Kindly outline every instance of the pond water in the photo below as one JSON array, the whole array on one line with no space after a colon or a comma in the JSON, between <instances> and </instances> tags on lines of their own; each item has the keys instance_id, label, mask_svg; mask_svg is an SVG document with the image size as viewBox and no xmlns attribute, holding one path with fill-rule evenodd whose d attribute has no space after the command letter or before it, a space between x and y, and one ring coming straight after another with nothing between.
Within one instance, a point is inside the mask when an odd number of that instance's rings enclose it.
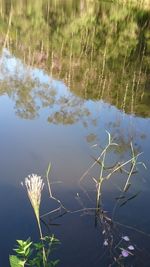
<instances>
[{"instance_id":1,"label":"pond water","mask_svg":"<svg viewBox=\"0 0 150 267\"><path fill-rule=\"evenodd\" d=\"M150 191L150 163L149 159L150 147L150 8L149 2L133 4L115 4L103 1L73 0L67 1L45 0L31 1L0 0L0 146L1 150L0 163L0 207L1 212L0 231L0 266L5 267L9 266L8 259L16 243L16 239L26 239L30 236L34 241L39 237L33 212L24 189L20 184L28 174L36 173L44 178L49 161L52 166L50 177L53 195L70 211L62 217L62 210L44 217L45 222L49 225L49 230L59 238L61 243L54 256L60 259L60 267L135 266L150 266L150 217L149 213ZM123 261L121 266L114 260L120 248L117 246L115 254L112 255L111 249L104 245L104 234L101 225L95 227L95 219L94 212L82 210L89 208L96 208L96 192L95 179L99 179L100 165L94 161L99 155L108 142L108 132L118 145L109 150L106 157L106 166L113 166L117 162L125 162L133 156L132 146L136 154L141 153L138 158L138 170L131 177L129 188L126 193L127 203L116 210L115 220L116 220L114 240L128 235L135 249L133 254ZM117 199L128 176L117 171L104 184L102 188L102 198L103 208L110 217ZM42 194L41 215L59 207L58 202L49 198L46 183ZM47 228L43 225L43 231L47 232ZM119 206L124 202L120 201Z\"/></svg>"}]
</instances>

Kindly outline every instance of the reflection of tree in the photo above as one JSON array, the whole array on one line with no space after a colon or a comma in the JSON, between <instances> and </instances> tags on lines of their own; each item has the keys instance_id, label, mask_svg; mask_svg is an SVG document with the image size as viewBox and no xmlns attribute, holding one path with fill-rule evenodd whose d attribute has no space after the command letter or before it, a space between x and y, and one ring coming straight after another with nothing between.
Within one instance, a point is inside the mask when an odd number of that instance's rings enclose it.
<instances>
[{"instance_id":1,"label":"reflection of tree","mask_svg":"<svg viewBox=\"0 0 150 267\"><path fill-rule=\"evenodd\" d=\"M29 68L19 60L15 58L5 49L0 59L1 61L1 70L0 74L2 81L0 89L0 94L8 94L12 98L15 103L15 109L18 116L22 118L28 119L32 119L38 116L38 112L41 108L45 108L49 109L48 122L59 124L72 124L78 121L84 121L84 118L90 115L88 110L84 104L84 100L80 98L75 96L71 93L69 91L65 85L52 79L45 73L33 68ZM13 63L10 69L6 67L12 63ZM19 68L20 72L17 72ZM42 78L39 78L40 74Z\"/></svg>"},{"instance_id":2,"label":"reflection of tree","mask_svg":"<svg viewBox=\"0 0 150 267\"><path fill-rule=\"evenodd\" d=\"M60 123L63 124L73 124L76 122L80 121L84 122L86 117L87 118L90 114L90 113L86 107L84 106L84 102L80 99L72 95L70 98L60 98L56 103L58 109L56 110L58 111L52 112L52 113L48 118L48 122L52 122L56 124Z\"/></svg>"},{"instance_id":3,"label":"reflection of tree","mask_svg":"<svg viewBox=\"0 0 150 267\"><path fill-rule=\"evenodd\" d=\"M56 99L55 101L56 91L52 88L42 88L38 90L36 94L39 99L41 100L42 106L43 107L52 107L55 103Z\"/></svg>"},{"instance_id":4,"label":"reflection of tree","mask_svg":"<svg viewBox=\"0 0 150 267\"><path fill-rule=\"evenodd\" d=\"M96 134L92 133L91 133L86 136L86 140L88 143L92 143L96 141L96 136L97 138Z\"/></svg>"},{"instance_id":5,"label":"reflection of tree","mask_svg":"<svg viewBox=\"0 0 150 267\"><path fill-rule=\"evenodd\" d=\"M32 1L1 1L1 11L0 25L2 44L5 37L11 6L13 7L12 21L9 33L9 46L17 56L24 59L27 64L39 66L46 69L55 77L64 80L75 94L86 99L102 99L116 106L125 112L132 113L145 117L150 115L149 107L150 101L149 84L150 62L150 38L149 34L150 20L150 11L145 9L139 9L135 6L114 4L98 1L79 0L75 1L50 1L46 0ZM43 101L42 105L47 106L54 103L54 99L48 93L43 91L38 92L42 97ZM66 111L61 112L61 120L72 122L70 118L66 116ZM28 109L29 111L34 104L30 99ZM57 113L54 120L60 119ZM24 105L21 110L24 111Z\"/></svg>"},{"instance_id":6,"label":"reflection of tree","mask_svg":"<svg viewBox=\"0 0 150 267\"><path fill-rule=\"evenodd\" d=\"M38 114L38 106L37 106L34 98L32 92L33 85L33 81L29 81L29 79L28 79L21 82L16 80L4 81L1 83L0 90L0 95L6 94L11 98L12 98L15 103L15 108L17 115L23 118L30 119L31 119L35 118Z\"/></svg>"},{"instance_id":7,"label":"reflection of tree","mask_svg":"<svg viewBox=\"0 0 150 267\"><path fill-rule=\"evenodd\" d=\"M15 94L15 99L16 103L15 106L16 114L20 117L26 119L31 119L35 118L38 114L38 111L39 107L37 106L35 101L31 93L27 91L25 93L24 88L24 87L20 89L22 90L17 91L19 92Z\"/></svg>"},{"instance_id":8,"label":"reflection of tree","mask_svg":"<svg viewBox=\"0 0 150 267\"><path fill-rule=\"evenodd\" d=\"M16 113L19 117L27 119L33 119L38 116L38 111L42 108L49 108L50 115L48 117L48 122L56 124L73 124L79 120L84 121L84 117L86 117L90 114L87 108L84 107L84 101L79 98L72 95L69 98L59 97L56 92L53 88L48 88L48 91L44 86L36 87L38 86L25 88L25 84L19 83L19 87L16 91L13 87L10 91L10 86L8 90L7 89L8 84L2 87L2 91L0 88L0 93L2 94L7 92L12 99L15 103L15 107Z\"/></svg>"}]
</instances>

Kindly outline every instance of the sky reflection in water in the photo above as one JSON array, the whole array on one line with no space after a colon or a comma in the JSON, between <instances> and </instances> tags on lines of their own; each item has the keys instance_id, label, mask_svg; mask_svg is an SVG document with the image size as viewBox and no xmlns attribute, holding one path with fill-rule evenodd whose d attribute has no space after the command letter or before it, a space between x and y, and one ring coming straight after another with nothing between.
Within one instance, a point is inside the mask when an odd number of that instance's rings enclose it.
<instances>
[{"instance_id":1,"label":"sky reflection in water","mask_svg":"<svg viewBox=\"0 0 150 267\"><path fill-rule=\"evenodd\" d=\"M15 238L21 238L26 237L31 234L31 230L34 228L34 223L29 219L31 215L30 208L26 202L25 192L21 188L20 184L24 177L33 172L40 174L44 174L49 160L52 164L52 181L62 181L52 187L67 205L74 207L76 193L80 190L78 184L79 179L83 173L93 161L90 155L96 155L100 152L90 146L96 143L101 144L107 141L107 135L105 131L107 129L120 145L120 150L113 153L113 159L108 157L109 165L118 158L121 159L128 156L129 144L132 140L137 151L143 151L142 159L149 169L150 123L150 118L146 119L126 114L116 108L116 107L101 101L84 100L74 95L65 84L64 82L55 80L42 70L37 68L29 67L5 49L1 56L0 82L3 93L0 98L0 119L1 123L0 134L0 144L2 155L0 159L1 173L1 199L0 203L4 203L5 198L4 193L8 196L7 200L1 210L5 209L1 223L1 231L6 227L6 232L11 232L12 227L14 229L10 239L10 245L3 235L4 243L0 247L6 251L13 247ZM62 266L69 267L77 266L78 262L82 261L84 256L84 263L80 266L96 266L99 258L98 250L101 243L93 226L93 220L84 218L79 222L80 218L75 217L67 218L61 221L62 227L54 230L63 242L63 246L60 256L62 259ZM149 181L148 172L142 169L138 175L133 180L133 190L139 188L149 193ZM110 193L108 197L107 210L111 205L111 195L116 188L112 186L117 182L119 177L113 178L113 183L108 183L104 190ZM85 180L85 187L93 190L94 188L90 181L92 175L98 177L98 167ZM147 194L141 199L139 213L143 214L143 208L146 209L149 198ZM68 248L70 247L70 253L77 254L77 247L82 250L82 255L68 257ZM122 219L128 213L128 209L124 209L124 213L121 212ZM130 209L134 211L138 206L133 204ZM81 231L83 238L75 238ZM2 265L6 266L6 257L2 261ZM22 229L18 230L19 224L23 224ZM74 229L74 234L71 229L69 225L70 223ZM87 252L91 255L90 258L86 258ZM135 223L134 218L127 220ZM46 202L50 209L52 204ZM87 246L81 241L86 240ZM32 233L36 237L35 229ZM9 222L11 216L11 228ZM22 208L25 212L22 215ZM90 244L88 242L90 235ZM70 243L75 245L70 246Z\"/></svg>"}]
</instances>

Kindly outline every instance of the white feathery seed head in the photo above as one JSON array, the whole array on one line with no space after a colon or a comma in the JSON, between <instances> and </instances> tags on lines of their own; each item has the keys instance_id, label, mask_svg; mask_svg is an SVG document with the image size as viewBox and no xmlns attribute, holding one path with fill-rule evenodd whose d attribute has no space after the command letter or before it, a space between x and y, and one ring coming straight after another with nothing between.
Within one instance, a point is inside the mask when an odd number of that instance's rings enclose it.
<instances>
[{"instance_id":1,"label":"white feathery seed head","mask_svg":"<svg viewBox=\"0 0 150 267\"><path fill-rule=\"evenodd\" d=\"M44 185L42 178L36 174L30 174L32 175L28 175L25 179L25 185L27 190L28 196L29 198L36 215L37 216L39 217L39 211L41 199L41 193L43 189Z\"/></svg>"}]
</instances>

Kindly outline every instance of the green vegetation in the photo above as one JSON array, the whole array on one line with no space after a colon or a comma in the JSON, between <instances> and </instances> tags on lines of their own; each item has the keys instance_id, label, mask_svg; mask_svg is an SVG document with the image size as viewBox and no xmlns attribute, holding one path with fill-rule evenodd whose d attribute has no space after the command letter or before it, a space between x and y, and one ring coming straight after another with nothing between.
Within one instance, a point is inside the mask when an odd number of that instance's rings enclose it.
<instances>
[{"instance_id":1,"label":"green vegetation","mask_svg":"<svg viewBox=\"0 0 150 267\"><path fill-rule=\"evenodd\" d=\"M149 33L150 21L150 11L148 7L146 8L147 1L141 3L141 5L129 5L123 0L123 4L98 1L69 1L69 5L66 1L48 1L26 1L26 5L23 1L8 1L7 6L4 1L1 1L1 15L0 20L1 46L5 46L11 50L13 54L22 59L27 65L36 66L43 68L54 77L58 79L62 79L70 88L72 92L84 99L90 99L97 100L101 99L114 105L125 112L135 114L139 116L146 117L150 116L149 106L150 102L150 94L148 88L149 84L150 62L150 37ZM25 99L31 98L31 86L29 90L25 90L23 94ZM30 112L36 115L36 107L32 107L33 100L30 100ZM5 93L4 85L1 85L0 92ZM28 105L28 101L24 101L24 104ZM16 94L21 94L20 89Z\"/></svg>"},{"instance_id":2,"label":"green vegetation","mask_svg":"<svg viewBox=\"0 0 150 267\"><path fill-rule=\"evenodd\" d=\"M17 255L11 255L10 257L10 261L11 267L16 267L33 266L42 267L40 266L47 267L52 267L56 266L59 262L59 260L51 260L51 254L56 245L59 244L59 240L54 237L54 235L50 236L43 236L40 218L40 211L41 195L44 185L43 181L40 176L35 175L37 174L33 174L25 178L25 184L27 191L28 197L32 206L36 219L39 231L40 237L40 242L36 243L32 242L30 238L25 241L21 240L17 240L17 248L13 250L15 251Z\"/></svg>"},{"instance_id":3,"label":"green vegetation","mask_svg":"<svg viewBox=\"0 0 150 267\"><path fill-rule=\"evenodd\" d=\"M29 237L29 239L25 241L21 240L17 240L17 248L13 249L16 253L16 255L11 255L9 259L10 259L10 266L13 267L23 267L28 266L39 267L43 266L48 267L55 267L59 262L59 260L50 260L51 255L52 252L56 247L59 243L59 240L57 239L52 235L53 236L45 236L40 242L36 243L31 241ZM43 249L45 250L47 259L49 260L43 264Z\"/></svg>"},{"instance_id":4,"label":"green vegetation","mask_svg":"<svg viewBox=\"0 0 150 267\"><path fill-rule=\"evenodd\" d=\"M40 210L41 196L44 184L43 179L35 174L29 175L25 180L25 184L30 202L34 212L38 227L40 236L40 242L32 242L30 238L26 240L17 240L17 245L14 250L16 254L9 257L11 267L23 267L27 266L40 267L56 267L60 260L52 260L52 252L60 242L54 235L48 236L43 236L41 224L41 218L45 225L46 223L46 218L50 218L49 216L58 211L59 213L58 217L68 214L80 213L84 212L84 215L92 212L95 217L95 225L99 230L102 235L104 247L109 247L105 256L109 258L111 264L115 264L115 266L122 267L126 267L126 258L128 257L132 263L132 258L137 257L137 249L132 240L132 235L130 237L122 235L122 229L120 233L120 226L124 228L123 232L125 233L126 229L130 228L134 232L147 235L145 233L131 226L127 226L126 224L122 224L116 217L116 212L138 196L141 191L135 191L132 180L134 175L137 173L139 165L146 166L138 159L141 153L137 153L134 149L132 143L130 144L131 150L131 157L128 159L121 162L118 160L110 167L107 162L108 155L112 155L119 146L112 138L110 134L107 131L108 141L98 158L93 158L94 162L80 179L80 185L83 189L83 182L85 177L91 170L94 166L99 165L99 178L92 177L92 181L94 182L94 189L96 200L94 207L84 207L79 195L78 193L77 195L83 208L76 210L69 210L64 206L60 200L53 196L49 174L51 167L49 163L46 175L46 180L50 199L56 201L58 208L40 216ZM106 183L110 183L113 178L119 172L119 179L117 184L119 189L119 197L116 191L117 196L112 201L113 205L111 210L105 210L105 197L104 186ZM86 191L88 196L88 190L84 187L84 192Z\"/></svg>"},{"instance_id":5,"label":"green vegetation","mask_svg":"<svg viewBox=\"0 0 150 267\"><path fill-rule=\"evenodd\" d=\"M89 116L90 112L87 107L83 105L85 100L98 101L102 100L115 106L123 112L143 117L150 117L150 93L149 89L150 63L150 14L149 1L123 0L105 1L95 0L73 0L67 1L63 0L29 0L25 1L11 0L0 0L0 49L2 53L7 47L7 59L14 55L16 59L20 59L20 68L24 66L26 71L24 77L19 78L20 69L13 78L6 75L6 79L0 81L0 95L6 94L14 100L17 115L23 118L32 119L38 115L39 108L54 107L47 119L48 123L56 123L71 124L76 123L80 118L85 124L84 117ZM139 153L135 153L131 142L131 158L124 162L117 162L112 166L106 166L106 157L108 153L118 146L108 133L108 143L98 158L94 159L94 164L88 169L91 170L97 163L100 167L100 174L98 178L92 177L95 187L96 203L94 208L85 208L79 211L94 211L96 225L99 221L104 237L104 246L111 246L112 260L118 266L124 266L124 257L134 256L132 243L126 246L125 242L130 240L126 237L116 236L116 229L120 224L115 219L116 208L120 208L138 196L139 192L130 191L132 186L131 179L137 170L136 166L144 163L138 162ZM36 243L29 239L25 240L17 240L17 246L14 250L16 254L10 256L10 267L38 266L49 267L56 266L60 260L52 260L51 253L59 241L53 236L44 236L42 231L40 211L41 196L43 185L42 178L36 175L30 175L25 182L28 196L34 211L40 237L40 241ZM103 185L109 181L112 176L119 172L122 177L120 195L116 199L115 208L111 211L112 216L107 215L102 203L103 191ZM66 96L58 98L56 89L33 79L31 73L36 67L44 70L48 75L64 82L71 92ZM48 179L50 168L50 164L46 176L48 184L50 198L56 201L66 212L73 213L78 211L68 211L59 200L53 197ZM94 140L95 136L91 134L88 139ZM0 63L3 63L3 56L0 56ZM0 75L3 70L3 64L1 64ZM79 182L83 182L84 174ZM42 218L50 214L52 212L45 214ZM59 110L54 109L59 105Z\"/></svg>"}]
</instances>

